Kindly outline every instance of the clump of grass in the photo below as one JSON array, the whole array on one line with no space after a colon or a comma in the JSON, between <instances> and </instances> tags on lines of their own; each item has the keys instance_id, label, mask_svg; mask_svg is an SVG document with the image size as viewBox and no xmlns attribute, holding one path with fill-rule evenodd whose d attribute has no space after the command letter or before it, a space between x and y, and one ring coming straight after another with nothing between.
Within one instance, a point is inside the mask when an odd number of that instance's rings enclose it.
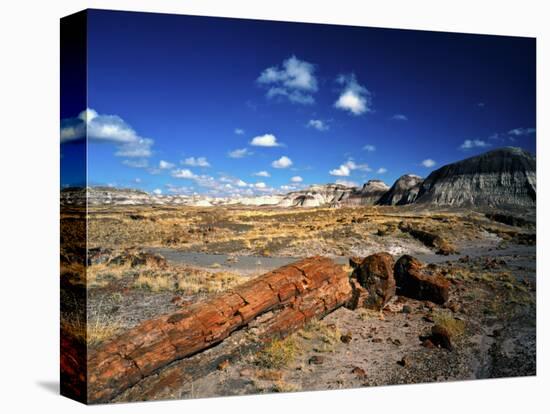
<instances>
[{"instance_id":1,"label":"clump of grass","mask_svg":"<svg viewBox=\"0 0 550 414\"><path fill-rule=\"evenodd\" d=\"M256 354L256 364L264 368L271 369L280 369L288 366L293 362L300 353L300 349L297 341L294 336L290 336L283 339L278 338L271 341L266 347Z\"/></svg>"},{"instance_id":2,"label":"clump of grass","mask_svg":"<svg viewBox=\"0 0 550 414\"><path fill-rule=\"evenodd\" d=\"M158 275L140 274L134 283L135 287L143 289L147 289L153 292L167 291L174 290L175 284L173 278L165 275Z\"/></svg>"},{"instance_id":3,"label":"clump of grass","mask_svg":"<svg viewBox=\"0 0 550 414\"><path fill-rule=\"evenodd\" d=\"M61 328L63 332L67 332L81 342L85 343L90 346L95 346L116 335L121 330L121 326L118 323L110 321L104 318L99 318L92 322L86 324L83 319L79 318L73 319L66 319L62 321Z\"/></svg>"},{"instance_id":4,"label":"clump of grass","mask_svg":"<svg viewBox=\"0 0 550 414\"><path fill-rule=\"evenodd\" d=\"M453 337L458 337L464 334L465 330L465 325L464 321L454 318L450 312L434 312L433 319L436 325L439 325L446 329Z\"/></svg>"}]
</instances>

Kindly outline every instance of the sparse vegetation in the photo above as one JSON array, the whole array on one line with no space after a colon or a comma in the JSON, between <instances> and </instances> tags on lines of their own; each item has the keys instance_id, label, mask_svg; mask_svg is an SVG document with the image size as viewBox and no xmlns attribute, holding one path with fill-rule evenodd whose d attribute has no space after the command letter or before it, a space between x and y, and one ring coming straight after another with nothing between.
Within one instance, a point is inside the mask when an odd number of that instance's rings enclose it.
<instances>
[{"instance_id":1,"label":"sparse vegetation","mask_svg":"<svg viewBox=\"0 0 550 414\"><path fill-rule=\"evenodd\" d=\"M256 356L256 362L258 366L269 369L280 369L289 366L296 358L299 355L300 351L297 340L294 335L281 339L277 338L273 340L260 351Z\"/></svg>"}]
</instances>

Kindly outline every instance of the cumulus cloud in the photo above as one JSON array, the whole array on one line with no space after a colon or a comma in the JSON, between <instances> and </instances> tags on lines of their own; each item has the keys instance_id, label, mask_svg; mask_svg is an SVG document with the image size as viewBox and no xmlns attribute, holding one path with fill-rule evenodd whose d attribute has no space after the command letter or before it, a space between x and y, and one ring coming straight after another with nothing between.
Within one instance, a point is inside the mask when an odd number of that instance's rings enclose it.
<instances>
[{"instance_id":1,"label":"cumulus cloud","mask_svg":"<svg viewBox=\"0 0 550 414\"><path fill-rule=\"evenodd\" d=\"M240 128L236 128L234 131L235 134L238 135L242 135L246 132L244 130Z\"/></svg>"},{"instance_id":2,"label":"cumulus cloud","mask_svg":"<svg viewBox=\"0 0 550 414\"><path fill-rule=\"evenodd\" d=\"M159 169L170 169L175 167L175 165L174 164L164 160L160 160L159 165Z\"/></svg>"},{"instance_id":3,"label":"cumulus cloud","mask_svg":"<svg viewBox=\"0 0 550 414\"><path fill-rule=\"evenodd\" d=\"M172 176L175 178L193 179L197 177L191 170L187 169L177 169L172 172Z\"/></svg>"},{"instance_id":4,"label":"cumulus cloud","mask_svg":"<svg viewBox=\"0 0 550 414\"><path fill-rule=\"evenodd\" d=\"M315 65L301 60L295 56L291 56L280 65L270 67L264 70L257 79L257 83L267 89L266 96L269 98L282 98L287 99L291 102L301 104L311 104L315 102L313 95L318 89L315 74Z\"/></svg>"},{"instance_id":5,"label":"cumulus cloud","mask_svg":"<svg viewBox=\"0 0 550 414\"><path fill-rule=\"evenodd\" d=\"M401 121L407 121L408 119L409 118L405 115L403 114L394 114L391 118L392 120Z\"/></svg>"},{"instance_id":6,"label":"cumulus cloud","mask_svg":"<svg viewBox=\"0 0 550 414\"><path fill-rule=\"evenodd\" d=\"M467 139L463 142L460 147L461 149L466 150L474 148L484 148L490 146L490 144L483 140L476 139L472 140Z\"/></svg>"},{"instance_id":7,"label":"cumulus cloud","mask_svg":"<svg viewBox=\"0 0 550 414\"><path fill-rule=\"evenodd\" d=\"M263 135L254 137L250 143L250 145L254 146L269 147L278 147L282 145L278 142L277 143L277 138L272 134L265 134Z\"/></svg>"},{"instance_id":8,"label":"cumulus cloud","mask_svg":"<svg viewBox=\"0 0 550 414\"><path fill-rule=\"evenodd\" d=\"M372 112L372 102L371 93L363 86L358 83L354 73L346 75L340 75L337 79L337 81L342 87L339 98L334 105L337 108L348 111L354 115L360 115L366 112Z\"/></svg>"},{"instance_id":9,"label":"cumulus cloud","mask_svg":"<svg viewBox=\"0 0 550 414\"><path fill-rule=\"evenodd\" d=\"M251 175L262 177L269 177L271 176L269 172L265 171L261 171L254 173Z\"/></svg>"},{"instance_id":10,"label":"cumulus cloud","mask_svg":"<svg viewBox=\"0 0 550 414\"><path fill-rule=\"evenodd\" d=\"M283 156L279 158L279 159L272 162L272 167L281 169L290 167L293 163L291 159L290 158L286 156Z\"/></svg>"},{"instance_id":11,"label":"cumulus cloud","mask_svg":"<svg viewBox=\"0 0 550 414\"><path fill-rule=\"evenodd\" d=\"M243 149L236 149L229 152L228 151L228 156L231 158L244 158L244 157L252 155L253 153L246 148L241 148Z\"/></svg>"},{"instance_id":12,"label":"cumulus cloud","mask_svg":"<svg viewBox=\"0 0 550 414\"><path fill-rule=\"evenodd\" d=\"M508 134L514 136L523 136L532 134L536 132L536 129L534 128L516 128L509 131Z\"/></svg>"},{"instance_id":13,"label":"cumulus cloud","mask_svg":"<svg viewBox=\"0 0 550 414\"><path fill-rule=\"evenodd\" d=\"M258 182L254 184L254 187L258 189L264 189L268 186L263 182Z\"/></svg>"},{"instance_id":14,"label":"cumulus cloud","mask_svg":"<svg viewBox=\"0 0 550 414\"><path fill-rule=\"evenodd\" d=\"M344 185L350 187L358 187L358 183L353 181L345 180L341 179L337 179L339 180L336 180L336 184Z\"/></svg>"},{"instance_id":15,"label":"cumulus cloud","mask_svg":"<svg viewBox=\"0 0 550 414\"><path fill-rule=\"evenodd\" d=\"M374 145L368 144L363 147L363 150L370 152L374 152L376 149L376 147Z\"/></svg>"},{"instance_id":16,"label":"cumulus cloud","mask_svg":"<svg viewBox=\"0 0 550 414\"><path fill-rule=\"evenodd\" d=\"M153 193L156 195L160 195L162 194L162 190L158 188L157 188L153 190Z\"/></svg>"},{"instance_id":17,"label":"cumulus cloud","mask_svg":"<svg viewBox=\"0 0 550 414\"><path fill-rule=\"evenodd\" d=\"M317 119L312 119L308 121L307 127L316 129L320 131L325 131L329 129L329 127L325 121Z\"/></svg>"},{"instance_id":18,"label":"cumulus cloud","mask_svg":"<svg viewBox=\"0 0 550 414\"><path fill-rule=\"evenodd\" d=\"M61 127L60 134L62 143L80 140L87 138L90 142L102 142L115 144L117 148L115 155L123 157L137 157L142 158L151 156L152 152L151 148L154 142L152 139L142 137L136 133L136 131L120 117L116 115L110 115L100 114L93 109L89 108L83 111L75 118L69 118L61 120Z\"/></svg>"},{"instance_id":19,"label":"cumulus cloud","mask_svg":"<svg viewBox=\"0 0 550 414\"><path fill-rule=\"evenodd\" d=\"M181 162L184 165L194 167L210 167L210 164L205 157L196 157L198 158L193 157L189 157L187 158Z\"/></svg>"},{"instance_id":20,"label":"cumulus cloud","mask_svg":"<svg viewBox=\"0 0 550 414\"><path fill-rule=\"evenodd\" d=\"M352 159L348 159L348 161L337 168L329 171L329 174L335 176L341 176L346 177L350 175L352 171L356 170L363 171L371 171L370 167L366 164L358 164Z\"/></svg>"},{"instance_id":21,"label":"cumulus cloud","mask_svg":"<svg viewBox=\"0 0 550 414\"><path fill-rule=\"evenodd\" d=\"M290 180L291 182L296 183L301 183L303 180L303 178L299 176L293 176Z\"/></svg>"},{"instance_id":22,"label":"cumulus cloud","mask_svg":"<svg viewBox=\"0 0 550 414\"><path fill-rule=\"evenodd\" d=\"M436 165L436 162L432 159L428 159L430 158L423 160L421 163L421 165L427 168L430 168Z\"/></svg>"},{"instance_id":23,"label":"cumulus cloud","mask_svg":"<svg viewBox=\"0 0 550 414\"><path fill-rule=\"evenodd\" d=\"M379 174L383 174L387 172L387 169L383 167L381 167L376 171L378 175Z\"/></svg>"}]
</instances>

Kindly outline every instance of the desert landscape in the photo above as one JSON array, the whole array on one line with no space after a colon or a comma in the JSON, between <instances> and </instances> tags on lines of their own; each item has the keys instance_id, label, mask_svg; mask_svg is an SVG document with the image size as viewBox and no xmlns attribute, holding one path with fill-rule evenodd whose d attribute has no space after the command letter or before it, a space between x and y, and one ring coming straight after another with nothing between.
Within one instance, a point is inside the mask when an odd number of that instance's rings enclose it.
<instances>
[{"instance_id":1,"label":"desert landscape","mask_svg":"<svg viewBox=\"0 0 550 414\"><path fill-rule=\"evenodd\" d=\"M333 389L354 387L536 375L536 161L529 152L508 146L441 167L424 178L406 174L391 185L372 179L359 188L341 184L314 185L300 190L266 196L226 197L162 195L113 187L66 188L62 190L61 244L62 329L65 351L62 369L77 390L87 380L87 401L97 403ZM72 375L85 357L89 371L79 377Z\"/></svg>"}]
</instances>

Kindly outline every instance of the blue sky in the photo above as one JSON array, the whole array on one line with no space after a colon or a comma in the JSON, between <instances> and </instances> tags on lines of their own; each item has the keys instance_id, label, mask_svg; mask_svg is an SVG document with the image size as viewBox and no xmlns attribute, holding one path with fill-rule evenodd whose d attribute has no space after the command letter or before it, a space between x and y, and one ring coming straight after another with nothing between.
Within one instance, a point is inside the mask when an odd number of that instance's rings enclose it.
<instances>
[{"instance_id":1,"label":"blue sky","mask_svg":"<svg viewBox=\"0 0 550 414\"><path fill-rule=\"evenodd\" d=\"M536 139L535 94L535 39L243 20L89 10L88 15L88 109L65 106L62 115L62 185L71 185L71 154L88 134L88 184L138 188L163 194L195 192L216 195L284 192L316 183L336 182L361 184L370 179L381 179L390 185L405 172L425 176L442 165L499 147L513 145L535 152Z\"/></svg>"}]
</instances>

